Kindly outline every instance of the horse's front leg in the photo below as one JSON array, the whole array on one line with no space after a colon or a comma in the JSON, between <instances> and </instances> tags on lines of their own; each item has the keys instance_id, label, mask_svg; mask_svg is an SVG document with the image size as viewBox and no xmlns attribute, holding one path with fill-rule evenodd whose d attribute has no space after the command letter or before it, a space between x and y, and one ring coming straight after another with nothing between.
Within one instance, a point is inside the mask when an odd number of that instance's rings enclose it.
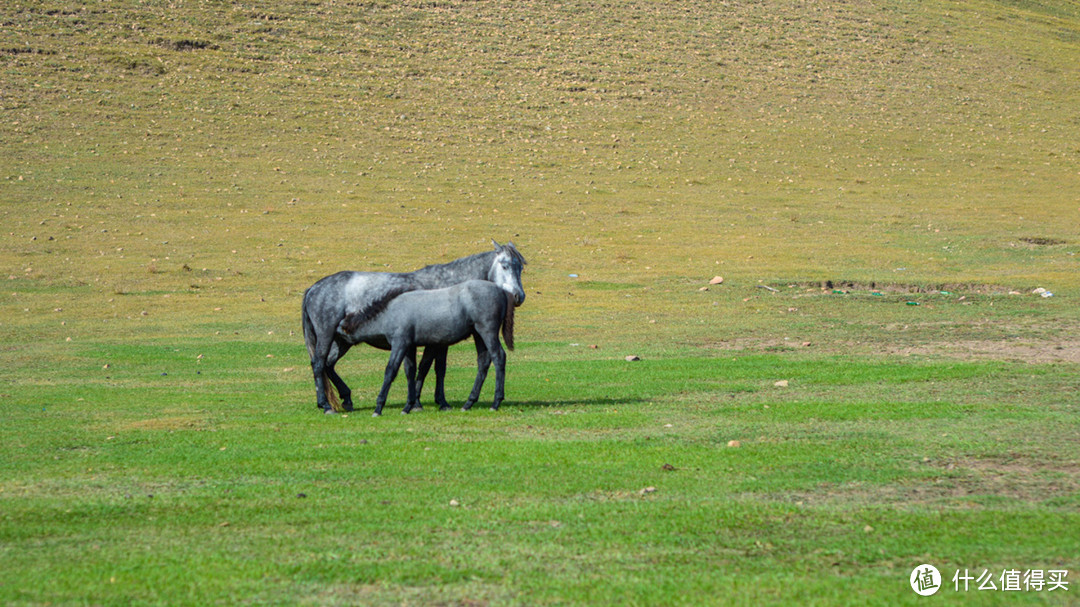
<instances>
[{"instance_id":1,"label":"horse's front leg","mask_svg":"<svg viewBox=\"0 0 1080 607\"><path fill-rule=\"evenodd\" d=\"M469 410L479 398L481 390L491 363L491 357L489 352L483 343L479 336L474 336L477 352L477 374L473 388L462 410Z\"/></svg>"},{"instance_id":2,"label":"horse's front leg","mask_svg":"<svg viewBox=\"0 0 1080 607\"><path fill-rule=\"evenodd\" d=\"M384 382L380 391L377 397L376 406L373 416L380 416L383 408L386 402L390 387L396 376L404 358L406 347L403 345L394 345L392 347L390 356L384 374Z\"/></svg>"}]
</instances>

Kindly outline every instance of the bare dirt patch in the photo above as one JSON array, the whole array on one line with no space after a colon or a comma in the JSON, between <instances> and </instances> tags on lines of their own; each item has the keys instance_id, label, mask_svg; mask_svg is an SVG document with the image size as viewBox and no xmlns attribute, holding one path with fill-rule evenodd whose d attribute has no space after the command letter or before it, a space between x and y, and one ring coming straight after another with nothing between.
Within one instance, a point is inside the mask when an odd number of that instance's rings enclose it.
<instances>
[{"instance_id":1,"label":"bare dirt patch","mask_svg":"<svg viewBox=\"0 0 1080 607\"><path fill-rule=\"evenodd\" d=\"M823 483L813 490L785 493L768 497L781 501L810 506L829 506L848 505L856 507L871 505L918 506L956 500L968 500L985 497L1008 498L1031 503L1038 503L1073 494L1080 489L1080 466L1074 463L1020 460L960 458L922 463L940 471L940 476L922 481L910 481L888 485L875 485L858 482L841 484Z\"/></svg>"},{"instance_id":2,"label":"bare dirt patch","mask_svg":"<svg viewBox=\"0 0 1080 607\"><path fill-rule=\"evenodd\" d=\"M166 430L193 430L205 427L205 420L201 418L192 416L174 416L172 417L155 418L137 421L127 424L123 429L134 430L155 430L159 431Z\"/></svg>"},{"instance_id":3,"label":"bare dirt patch","mask_svg":"<svg viewBox=\"0 0 1080 607\"><path fill-rule=\"evenodd\" d=\"M966 360L1003 360L1036 364L1059 363L1080 363L1080 339L1059 339L1038 342L1010 340L966 340L930 343L921 345L893 346L885 345L885 353L904 356L917 355L941 356Z\"/></svg>"},{"instance_id":4,"label":"bare dirt patch","mask_svg":"<svg viewBox=\"0 0 1080 607\"><path fill-rule=\"evenodd\" d=\"M824 340L806 341L778 338L740 338L718 341L707 344L708 348L725 351L767 352L787 352L802 350L824 353L875 354L890 356L934 356L964 360L995 360L1039 364L1062 363L1080 363L1080 338L1064 338L1040 341L1007 339L1003 340L955 340L917 344L889 342L855 342L848 340Z\"/></svg>"},{"instance_id":5,"label":"bare dirt patch","mask_svg":"<svg viewBox=\"0 0 1080 607\"><path fill-rule=\"evenodd\" d=\"M970 495L991 495L1008 497L1025 501L1037 502L1080 491L1080 466L1075 462L1056 462L1047 460L988 458L958 458L930 464L946 472L949 476L946 483L952 497L962 497Z\"/></svg>"},{"instance_id":6,"label":"bare dirt patch","mask_svg":"<svg viewBox=\"0 0 1080 607\"><path fill-rule=\"evenodd\" d=\"M1067 244L1067 241L1054 238L1044 237L1023 237L1018 240L1027 244L1037 246L1053 246Z\"/></svg>"},{"instance_id":7,"label":"bare dirt patch","mask_svg":"<svg viewBox=\"0 0 1080 607\"><path fill-rule=\"evenodd\" d=\"M825 291L837 290L852 291L864 291L883 294L915 293L945 293L991 295L999 295L1030 292L1035 287L1017 286L1008 286L995 284L954 282L944 283L909 283L882 281L865 281L834 279L816 281L805 281L774 283L773 288L790 288L819 289Z\"/></svg>"}]
</instances>

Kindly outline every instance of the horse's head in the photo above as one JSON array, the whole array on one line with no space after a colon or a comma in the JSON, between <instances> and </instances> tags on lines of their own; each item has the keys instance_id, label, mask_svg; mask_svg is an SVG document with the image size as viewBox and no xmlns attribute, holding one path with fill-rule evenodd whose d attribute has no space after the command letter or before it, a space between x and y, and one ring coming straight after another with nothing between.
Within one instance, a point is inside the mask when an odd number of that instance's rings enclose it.
<instances>
[{"instance_id":1,"label":"horse's head","mask_svg":"<svg viewBox=\"0 0 1080 607\"><path fill-rule=\"evenodd\" d=\"M493 240L496 253L486 278L513 296L516 306L520 306L525 301L525 293L521 281L521 273L526 262L523 256L517 250L511 241L502 246Z\"/></svg>"}]
</instances>

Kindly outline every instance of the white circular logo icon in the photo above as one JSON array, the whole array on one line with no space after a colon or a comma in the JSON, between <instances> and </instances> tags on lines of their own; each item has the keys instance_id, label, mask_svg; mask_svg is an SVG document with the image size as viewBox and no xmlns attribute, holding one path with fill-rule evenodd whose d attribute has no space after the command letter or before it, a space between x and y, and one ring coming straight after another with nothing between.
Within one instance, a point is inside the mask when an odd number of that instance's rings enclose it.
<instances>
[{"instance_id":1,"label":"white circular logo icon","mask_svg":"<svg viewBox=\"0 0 1080 607\"><path fill-rule=\"evenodd\" d=\"M928 564L922 564L917 567L911 572L909 580L912 590L921 596L929 596L935 594L939 589L941 585L941 574L937 568Z\"/></svg>"}]
</instances>

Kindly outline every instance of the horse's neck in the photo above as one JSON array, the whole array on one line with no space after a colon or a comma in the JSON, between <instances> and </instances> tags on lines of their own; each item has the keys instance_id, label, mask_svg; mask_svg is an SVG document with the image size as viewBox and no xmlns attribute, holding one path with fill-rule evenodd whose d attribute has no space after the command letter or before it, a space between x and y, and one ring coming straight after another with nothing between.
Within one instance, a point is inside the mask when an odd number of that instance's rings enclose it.
<instances>
[{"instance_id":1,"label":"horse's neck","mask_svg":"<svg viewBox=\"0 0 1080 607\"><path fill-rule=\"evenodd\" d=\"M492 252L487 252L459 259L448 263L428 266L412 272L411 277L419 284L422 289L436 289L451 286L472 279L486 279L491 263Z\"/></svg>"}]
</instances>

